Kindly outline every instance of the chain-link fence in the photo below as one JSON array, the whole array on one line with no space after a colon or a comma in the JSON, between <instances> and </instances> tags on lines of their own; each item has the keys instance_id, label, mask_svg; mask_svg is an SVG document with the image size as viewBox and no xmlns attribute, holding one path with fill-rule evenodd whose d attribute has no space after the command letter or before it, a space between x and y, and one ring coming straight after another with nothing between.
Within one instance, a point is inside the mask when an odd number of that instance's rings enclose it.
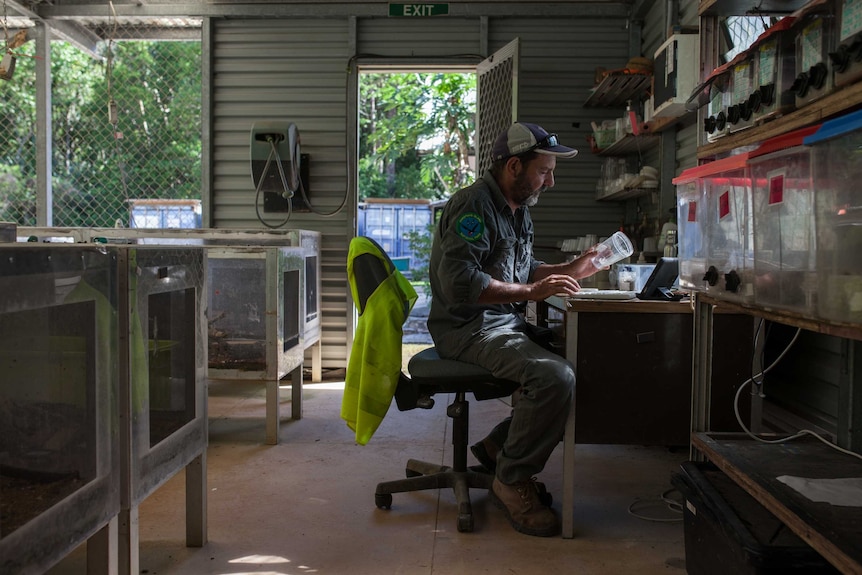
<instances>
[{"instance_id":1,"label":"chain-link fence","mask_svg":"<svg viewBox=\"0 0 862 575\"><path fill-rule=\"evenodd\" d=\"M196 41L152 41L152 26L137 28L123 25L123 41L108 40L99 44L100 60L63 41L51 42L52 108L52 186L53 226L134 226L132 210L138 200L201 200L201 46L198 27ZM37 225L36 152L37 130L34 42L28 42L14 51L17 61L12 78L0 81L0 220ZM164 211L175 208L167 201Z\"/></svg>"}]
</instances>

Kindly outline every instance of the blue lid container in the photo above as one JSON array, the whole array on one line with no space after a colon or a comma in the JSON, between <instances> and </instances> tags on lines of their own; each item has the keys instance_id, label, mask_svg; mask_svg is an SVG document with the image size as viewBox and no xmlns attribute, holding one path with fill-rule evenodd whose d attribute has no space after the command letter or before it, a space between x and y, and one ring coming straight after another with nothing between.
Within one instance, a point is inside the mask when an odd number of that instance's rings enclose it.
<instances>
[{"instance_id":1,"label":"blue lid container","mask_svg":"<svg viewBox=\"0 0 862 575\"><path fill-rule=\"evenodd\" d=\"M818 131L804 138L803 145L812 145L862 129L862 110L860 110L831 120L824 122Z\"/></svg>"}]
</instances>

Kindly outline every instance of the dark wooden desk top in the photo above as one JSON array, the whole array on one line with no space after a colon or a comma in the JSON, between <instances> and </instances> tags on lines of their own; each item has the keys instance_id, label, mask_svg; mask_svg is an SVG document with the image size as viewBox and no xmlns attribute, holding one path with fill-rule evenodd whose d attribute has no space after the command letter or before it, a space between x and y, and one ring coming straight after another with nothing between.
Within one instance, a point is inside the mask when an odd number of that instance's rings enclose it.
<instances>
[{"instance_id":1,"label":"dark wooden desk top","mask_svg":"<svg viewBox=\"0 0 862 575\"><path fill-rule=\"evenodd\" d=\"M687 299L675 301L641 300L636 298L629 300L601 300L581 298L568 298L564 296L552 296L544 300L547 304L562 311L585 312L632 313L693 313L692 302Z\"/></svg>"}]
</instances>

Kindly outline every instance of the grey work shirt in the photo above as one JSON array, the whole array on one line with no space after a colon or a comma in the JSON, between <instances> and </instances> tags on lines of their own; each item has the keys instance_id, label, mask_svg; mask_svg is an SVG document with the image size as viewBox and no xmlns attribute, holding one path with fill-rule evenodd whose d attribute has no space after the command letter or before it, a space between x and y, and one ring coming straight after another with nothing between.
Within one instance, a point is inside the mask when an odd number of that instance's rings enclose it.
<instances>
[{"instance_id":1,"label":"grey work shirt","mask_svg":"<svg viewBox=\"0 0 862 575\"><path fill-rule=\"evenodd\" d=\"M487 171L481 179L452 196L445 207L435 231L429 264L432 296L428 327L436 346L444 357L451 357L467 342L487 331L513 325L513 318L524 309L524 304L479 304L477 300L492 278L507 283L528 283L537 267L543 263L533 258L533 226L528 208L520 207L513 213L492 175Z\"/></svg>"}]
</instances>

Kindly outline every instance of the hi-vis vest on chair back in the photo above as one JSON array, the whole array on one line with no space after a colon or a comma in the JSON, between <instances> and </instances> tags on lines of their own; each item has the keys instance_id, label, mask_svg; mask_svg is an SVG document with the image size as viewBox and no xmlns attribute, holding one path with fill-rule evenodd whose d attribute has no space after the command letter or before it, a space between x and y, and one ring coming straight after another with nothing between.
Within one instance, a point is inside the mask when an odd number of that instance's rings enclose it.
<instances>
[{"instance_id":1,"label":"hi-vis vest on chair back","mask_svg":"<svg viewBox=\"0 0 862 575\"><path fill-rule=\"evenodd\" d=\"M418 297L414 289L394 266L385 253L373 240L358 236L351 241L348 257L347 272L353 300L360 314L347 369L341 415L350 429L355 431L357 444L365 445L376 431L389 408L401 373L401 344L403 325Z\"/></svg>"}]
</instances>

